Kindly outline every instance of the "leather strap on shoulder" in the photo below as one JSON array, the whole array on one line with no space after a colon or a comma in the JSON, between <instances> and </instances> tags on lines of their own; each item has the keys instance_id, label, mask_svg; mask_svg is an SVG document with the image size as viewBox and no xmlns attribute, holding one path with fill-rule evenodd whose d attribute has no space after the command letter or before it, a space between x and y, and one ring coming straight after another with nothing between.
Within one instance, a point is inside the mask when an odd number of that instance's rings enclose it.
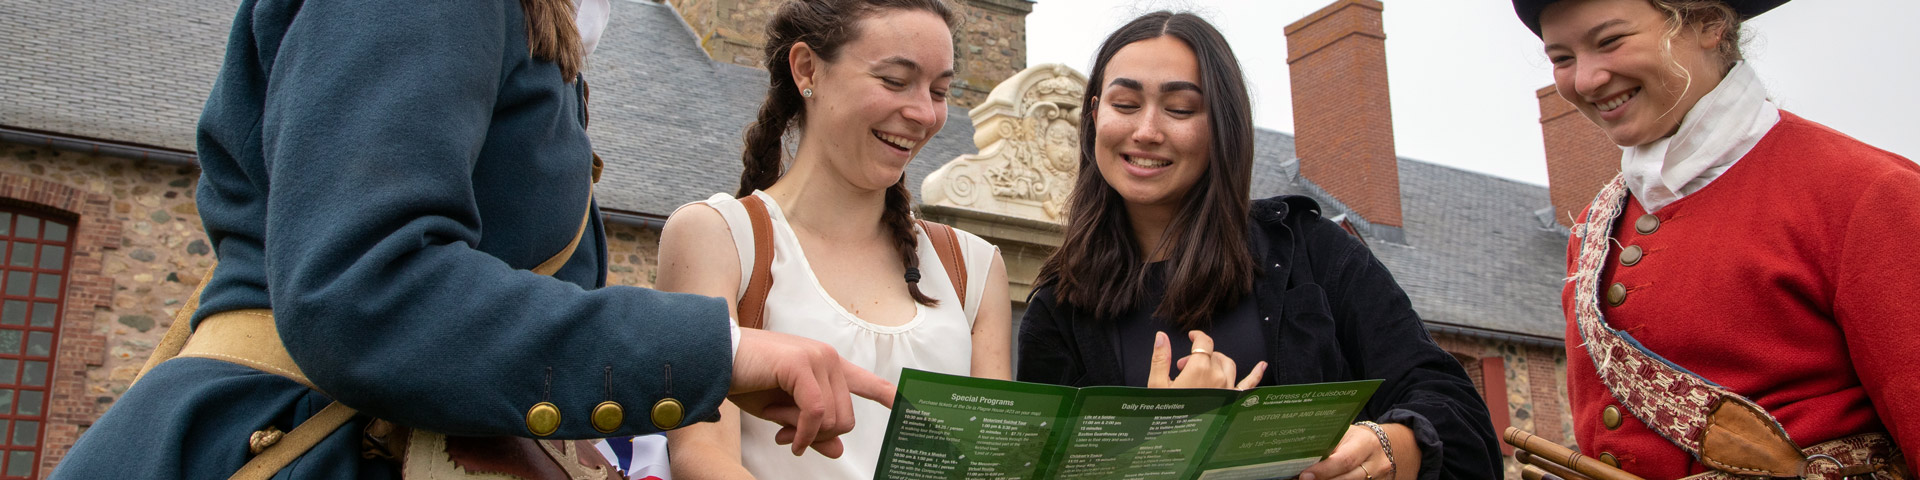
<instances>
[{"instance_id":1,"label":"leather strap on shoulder","mask_svg":"<svg viewBox=\"0 0 1920 480\"><path fill-rule=\"evenodd\" d=\"M964 257L960 248L958 236L950 226L925 220L917 220L926 234L950 280L962 307L966 305L968 278L968 274Z\"/></svg>"},{"instance_id":2,"label":"leather strap on shoulder","mask_svg":"<svg viewBox=\"0 0 1920 480\"><path fill-rule=\"evenodd\" d=\"M357 412L336 400L285 434L282 438L253 457L230 478L234 480L265 480L270 478L350 420Z\"/></svg>"},{"instance_id":3,"label":"leather strap on shoulder","mask_svg":"<svg viewBox=\"0 0 1920 480\"><path fill-rule=\"evenodd\" d=\"M754 245L754 262L745 294L738 301L737 314L740 327L759 329L764 327L765 303L771 289L772 277L770 270L773 252L772 230L770 217L765 203L758 195L750 195L739 199L748 214Z\"/></svg>"}]
</instances>

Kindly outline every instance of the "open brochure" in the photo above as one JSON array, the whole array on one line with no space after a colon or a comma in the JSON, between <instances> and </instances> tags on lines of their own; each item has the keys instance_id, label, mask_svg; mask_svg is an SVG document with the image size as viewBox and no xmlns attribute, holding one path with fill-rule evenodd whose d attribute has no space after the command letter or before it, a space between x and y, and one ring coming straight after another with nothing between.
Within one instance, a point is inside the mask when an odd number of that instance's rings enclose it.
<instances>
[{"instance_id":1,"label":"open brochure","mask_svg":"<svg viewBox=\"0 0 1920 480\"><path fill-rule=\"evenodd\" d=\"M909 369L903 370L875 478L897 480L970 479L1170 479L1235 480L1291 478L1329 453L1382 381L1378 380L1266 387L1243 391L1220 389L1152 389L1129 387L1070 387L956 376Z\"/></svg>"}]
</instances>

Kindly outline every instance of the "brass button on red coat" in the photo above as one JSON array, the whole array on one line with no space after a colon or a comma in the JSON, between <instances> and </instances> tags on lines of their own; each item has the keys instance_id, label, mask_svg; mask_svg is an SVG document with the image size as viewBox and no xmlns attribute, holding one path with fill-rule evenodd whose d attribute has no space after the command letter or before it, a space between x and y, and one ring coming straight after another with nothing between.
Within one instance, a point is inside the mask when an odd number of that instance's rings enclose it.
<instances>
[{"instance_id":1,"label":"brass button on red coat","mask_svg":"<svg viewBox=\"0 0 1920 480\"><path fill-rule=\"evenodd\" d=\"M1619 257L1620 263L1624 266L1631 266L1637 264L1643 257L1643 250L1639 245L1629 246L1623 250Z\"/></svg>"},{"instance_id":2,"label":"brass button on red coat","mask_svg":"<svg viewBox=\"0 0 1920 480\"><path fill-rule=\"evenodd\" d=\"M1649 235L1657 231L1660 226L1661 222L1655 215L1649 214L1645 214L1637 219L1635 223L1636 230L1642 235Z\"/></svg>"},{"instance_id":3,"label":"brass button on red coat","mask_svg":"<svg viewBox=\"0 0 1920 480\"><path fill-rule=\"evenodd\" d=\"M1599 458L1601 462L1615 468L1619 468L1619 462L1615 456L1609 452L1602 452Z\"/></svg>"},{"instance_id":4,"label":"brass button on red coat","mask_svg":"<svg viewBox=\"0 0 1920 480\"><path fill-rule=\"evenodd\" d=\"M1613 283L1606 291L1608 305L1616 307L1624 303L1627 295L1627 288L1621 283Z\"/></svg>"},{"instance_id":5,"label":"brass button on red coat","mask_svg":"<svg viewBox=\"0 0 1920 480\"><path fill-rule=\"evenodd\" d=\"M1623 418L1618 407L1609 405L1603 409L1602 418L1604 427L1609 430L1614 430L1620 427L1623 422Z\"/></svg>"}]
</instances>

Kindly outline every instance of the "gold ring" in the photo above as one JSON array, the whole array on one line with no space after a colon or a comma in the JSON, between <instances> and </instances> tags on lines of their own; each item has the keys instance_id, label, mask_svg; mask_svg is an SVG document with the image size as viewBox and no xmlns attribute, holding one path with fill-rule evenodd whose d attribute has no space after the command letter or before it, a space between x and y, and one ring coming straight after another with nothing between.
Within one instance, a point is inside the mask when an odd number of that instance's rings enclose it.
<instances>
[{"instance_id":1,"label":"gold ring","mask_svg":"<svg viewBox=\"0 0 1920 480\"><path fill-rule=\"evenodd\" d=\"M1359 467L1362 469L1365 476L1365 480L1374 480L1369 471L1363 464Z\"/></svg>"},{"instance_id":2,"label":"gold ring","mask_svg":"<svg viewBox=\"0 0 1920 480\"><path fill-rule=\"evenodd\" d=\"M1206 354L1211 352L1206 349L1198 348L1191 349L1191 353L1196 354Z\"/></svg>"}]
</instances>

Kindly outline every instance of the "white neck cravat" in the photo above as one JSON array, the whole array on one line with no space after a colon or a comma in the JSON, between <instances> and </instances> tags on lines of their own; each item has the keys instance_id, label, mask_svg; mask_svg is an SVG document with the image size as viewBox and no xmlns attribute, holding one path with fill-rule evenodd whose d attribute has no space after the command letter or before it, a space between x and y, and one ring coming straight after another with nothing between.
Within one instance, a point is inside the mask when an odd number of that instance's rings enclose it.
<instances>
[{"instance_id":1,"label":"white neck cravat","mask_svg":"<svg viewBox=\"0 0 1920 480\"><path fill-rule=\"evenodd\" d=\"M1780 119L1779 109L1768 98L1768 94L1756 74L1745 61L1735 65L1725 78L1684 116L1675 135L1640 146L1622 148L1622 169L1626 186L1648 212L1653 212L1702 188L1723 173L1752 149Z\"/></svg>"},{"instance_id":2,"label":"white neck cravat","mask_svg":"<svg viewBox=\"0 0 1920 480\"><path fill-rule=\"evenodd\" d=\"M597 45L598 41L605 30L610 17L610 5L609 0L574 0L576 27L581 37L585 55L590 55Z\"/></svg>"}]
</instances>

